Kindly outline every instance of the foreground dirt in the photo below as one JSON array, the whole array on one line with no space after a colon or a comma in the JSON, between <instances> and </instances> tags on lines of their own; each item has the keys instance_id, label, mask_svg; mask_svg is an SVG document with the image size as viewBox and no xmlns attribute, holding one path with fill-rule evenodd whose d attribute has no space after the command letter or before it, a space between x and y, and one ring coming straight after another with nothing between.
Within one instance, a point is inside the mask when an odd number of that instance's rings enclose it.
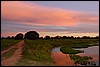
<instances>
[{"instance_id":1,"label":"foreground dirt","mask_svg":"<svg viewBox=\"0 0 100 67\"><path fill-rule=\"evenodd\" d=\"M14 66L18 61L21 57L22 55L21 56L23 46L24 44L24 40L21 41L16 44L14 45L16 46L13 46L10 48L1 52L1 56L2 55L6 52L15 47L19 48L16 50L15 51L11 57L3 60L1 61L1 65L4 66Z\"/></svg>"}]
</instances>

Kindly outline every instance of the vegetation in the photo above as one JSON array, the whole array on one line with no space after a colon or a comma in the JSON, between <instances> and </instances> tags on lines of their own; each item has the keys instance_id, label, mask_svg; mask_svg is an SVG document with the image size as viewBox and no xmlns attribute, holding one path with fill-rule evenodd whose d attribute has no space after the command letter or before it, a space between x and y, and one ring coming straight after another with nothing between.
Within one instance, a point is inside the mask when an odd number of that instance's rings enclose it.
<instances>
[{"instance_id":1,"label":"vegetation","mask_svg":"<svg viewBox=\"0 0 100 67\"><path fill-rule=\"evenodd\" d=\"M26 39L25 41L26 45L24 45L23 51L22 55L23 53L23 58L31 60L43 62L47 61L48 62L52 62L52 59L50 53L51 55L51 50L52 48L62 46L61 48L65 48L61 50L64 51L65 51L66 54L66 51L70 53L68 54L72 54L73 53L74 54L79 53L84 51L78 50L73 50L72 48L76 46L80 47L84 47L88 46L88 43L89 45L92 41L94 43L98 41L97 39L51 39L47 40L43 39L32 40L28 40Z\"/></svg>"},{"instance_id":2,"label":"vegetation","mask_svg":"<svg viewBox=\"0 0 100 67\"><path fill-rule=\"evenodd\" d=\"M50 40L50 36L45 36L44 39L48 40L49 38Z\"/></svg>"},{"instance_id":3,"label":"vegetation","mask_svg":"<svg viewBox=\"0 0 100 67\"><path fill-rule=\"evenodd\" d=\"M66 45L62 45L61 49L60 47L61 52L68 54L75 54L80 53L85 51L79 50L74 50L71 48L86 48L90 46L99 45L98 43L97 45L98 39L71 39L68 41L66 41L66 43L62 42L63 43ZM67 43L67 42L68 42L69 43Z\"/></svg>"},{"instance_id":4,"label":"vegetation","mask_svg":"<svg viewBox=\"0 0 100 67\"><path fill-rule=\"evenodd\" d=\"M15 44L19 42L20 40L8 39L1 39L1 51L6 49Z\"/></svg>"},{"instance_id":5,"label":"vegetation","mask_svg":"<svg viewBox=\"0 0 100 67\"><path fill-rule=\"evenodd\" d=\"M42 61L38 61L27 59L22 57L18 62L17 64L16 62L16 66L53 66L55 65L51 62L45 61L40 62Z\"/></svg>"},{"instance_id":6,"label":"vegetation","mask_svg":"<svg viewBox=\"0 0 100 67\"><path fill-rule=\"evenodd\" d=\"M24 34L20 33L16 35L15 38L17 40L23 39L23 35Z\"/></svg>"},{"instance_id":7,"label":"vegetation","mask_svg":"<svg viewBox=\"0 0 100 67\"><path fill-rule=\"evenodd\" d=\"M74 60L74 64L78 65L77 64L85 65L88 66L86 65L91 66L96 66L95 62L90 62L91 58L92 60L93 58L89 56L81 56L73 54L70 54L71 61L72 60Z\"/></svg>"},{"instance_id":8,"label":"vegetation","mask_svg":"<svg viewBox=\"0 0 100 67\"><path fill-rule=\"evenodd\" d=\"M74 50L70 47L67 47L67 48L63 46L63 47L60 48L60 51L66 54L75 54L84 52L85 51L79 50Z\"/></svg>"},{"instance_id":9,"label":"vegetation","mask_svg":"<svg viewBox=\"0 0 100 67\"><path fill-rule=\"evenodd\" d=\"M23 48L22 57L17 64L18 65L23 65L21 66L28 65L37 65L35 66L40 65L52 65L52 63L51 52L52 48L57 47L61 47L60 50L62 52L66 54L66 53L69 54L70 54L71 59L75 61L75 64L86 64L90 62L88 60L93 58L86 56L82 57L74 54L80 53L85 51L79 50L73 50L73 48L86 48L90 46L99 45L99 36L97 37L89 37L85 36L81 37L65 36L56 36L54 37L46 36L43 38L44 37L39 37L39 34L35 31L30 31L26 33L24 38L23 37L24 35L20 33L15 36L16 37L12 36L12 37L9 36L5 38L3 36L1 39L1 51L8 48L16 43L20 41L20 39L24 39L24 40L25 44ZM15 51L15 49L11 49L11 50L4 54L2 58L7 58L11 56L12 55L11 53ZM95 63L93 62L90 64L95 65Z\"/></svg>"},{"instance_id":10,"label":"vegetation","mask_svg":"<svg viewBox=\"0 0 100 67\"><path fill-rule=\"evenodd\" d=\"M93 58L89 56L79 56L74 54L80 53L85 51L79 50L73 50L73 48L86 48L90 46L99 45L97 42L99 41L97 40L92 39L94 40L89 39L91 40L86 39L86 42L83 38L82 40L78 39L81 41L74 41L73 44L67 45L62 46L60 49L60 51L66 54L70 54L70 58L75 61L73 62L77 65L78 64L84 65L88 65L91 66L89 65L93 66L97 66L96 65L94 61L93 63L89 61L89 60ZM82 42L83 42L83 43L82 44ZM92 64L90 64L90 63L91 63Z\"/></svg>"},{"instance_id":11,"label":"vegetation","mask_svg":"<svg viewBox=\"0 0 100 67\"><path fill-rule=\"evenodd\" d=\"M51 53L51 51L50 51L53 47L54 46L50 45L48 41L44 40L25 40L26 45L25 45L23 49L23 53L22 53L24 58L37 61L42 61L40 62L46 61L51 62L52 60L50 55Z\"/></svg>"},{"instance_id":12,"label":"vegetation","mask_svg":"<svg viewBox=\"0 0 100 67\"><path fill-rule=\"evenodd\" d=\"M30 31L25 34L25 39L32 39L30 40L38 39L39 38L39 34L35 31Z\"/></svg>"}]
</instances>

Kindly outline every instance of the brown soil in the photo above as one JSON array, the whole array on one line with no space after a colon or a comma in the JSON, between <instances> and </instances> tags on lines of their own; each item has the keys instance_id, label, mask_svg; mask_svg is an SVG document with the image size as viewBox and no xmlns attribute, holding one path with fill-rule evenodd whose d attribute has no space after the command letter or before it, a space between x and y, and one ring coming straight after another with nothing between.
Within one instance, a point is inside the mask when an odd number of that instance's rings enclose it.
<instances>
[{"instance_id":1,"label":"brown soil","mask_svg":"<svg viewBox=\"0 0 100 67\"><path fill-rule=\"evenodd\" d=\"M21 41L16 44L15 45L17 46L13 46L10 48L1 52L1 55L8 51L14 47L17 47L19 49L15 50L15 51L13 55L14 56L12 56L9 58L2 60L1 63L2 66L15 66L15 65L21 57L22 55L21 56L23 46L24 44L24 40Z\"/></svg>"}]
</instances>

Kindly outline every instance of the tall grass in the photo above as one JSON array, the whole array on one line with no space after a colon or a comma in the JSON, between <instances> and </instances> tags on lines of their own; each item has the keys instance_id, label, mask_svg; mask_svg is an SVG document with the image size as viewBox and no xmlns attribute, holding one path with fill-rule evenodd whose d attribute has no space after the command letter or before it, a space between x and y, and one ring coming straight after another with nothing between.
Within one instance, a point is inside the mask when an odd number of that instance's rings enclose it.
<instances>
[{"instance_id":1,"label":"tall grass","mask_svg":"<svg viewBox=\"0 0 100 67\"><path fill-rule=\"evenodd\" d=\"M25 58L34 60L39 61L50 61L51 63L52 60L50 55L51 53L51 51L50 50L54 47L51 45L50 44L48 41L44 40L25 40L26 45L24 46L23 51L23 57L25 57Z\"/></svg>"},{"instance_id":2,"label":"tall grass","mask_svg":"<svg viewBox=\"0 0 100 67\"><path fill-rule=\"evenodd\" d=\"M39 40L25 40L26 45L24 45L23 52L24 53L22 53L24 58L33 60L38 61L50 61L51 62L52 61L51 54L50 56L52 48L61 46L72 47L72 46L75 47L75 46L78 47L83 47L87 45L88 44L95 43L99 41L100 40L94 39L51 39L47 40L41 39L37 39Z\"/></svg>"},{"instance_id":3,"label":"tall grass","mask_svg":"<svg viewBox=\"0 0 100 67\"><path fill-rule=\"evenodd\" d=\"M15 44L19 42L20 40L8 39L1 39L1 51L6 49Z\"/></svg>"}]
</instances>

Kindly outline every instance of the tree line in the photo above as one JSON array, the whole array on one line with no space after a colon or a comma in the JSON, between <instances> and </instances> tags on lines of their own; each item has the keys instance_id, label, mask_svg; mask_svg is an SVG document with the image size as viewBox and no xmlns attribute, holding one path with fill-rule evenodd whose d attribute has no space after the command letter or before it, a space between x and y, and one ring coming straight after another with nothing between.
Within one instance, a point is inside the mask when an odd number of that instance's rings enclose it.
<instances>
[{"instance_id":1,"label":"tree line","mask_svg":"<svg viewBox=\"0 0 100 67\"><path fill-rule=\"evenodd\" d=\"M39 39L47 39L45 40L52 39L99 39L99 36L92 37L88 36L79 37L67 36L56 36L54 37L46 36L43 38L44 37L39 37L39 33L38 33L35 31L28 31L27 34L26 32L24 36L22 33L19 33L15 36L10 37L10 36L4 38L3 36L1 39L14 39L18 40L23 39L28 39L32 40Z\"/></svg>"}]
</instances>

